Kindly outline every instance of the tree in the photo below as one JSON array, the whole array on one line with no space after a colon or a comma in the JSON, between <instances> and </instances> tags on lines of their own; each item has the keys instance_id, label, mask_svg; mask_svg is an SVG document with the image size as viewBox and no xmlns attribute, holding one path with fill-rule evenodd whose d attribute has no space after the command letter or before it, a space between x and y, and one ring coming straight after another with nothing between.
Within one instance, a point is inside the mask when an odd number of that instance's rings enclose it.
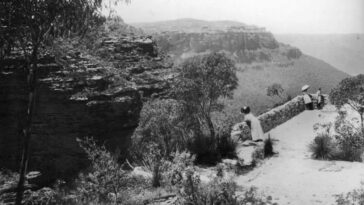
<instances>
[{"instance_id":1,"label":"tree","mask_svg":"<svg viewBox=\"0 0 364 205\"><path fill-rule=\"evenodd\" d=\"M364 119L363 121L364 115L364 75L362 74L361 74L354 77L350 77L345 79L341 81L337 87L333 89L332 90L330 94L330 100L337 108L341 108L344 104L347 104L351 106L355 111L359 113L361 121L361 126L363 130L364 128Z\"/></svg>"},{"instance_id":2,"label":"tree","mask_svg":"<svg viewBox=\"0 0 364 205\"><path fill-rule=\"evenodd\" d=\"M267 91L267 96L272 97L277 96L281 99L283 99L282 95L284 91L283 87L280 85L282 84L274 83L272 85L268 86Z\"/></svg>"},{"instance_id":3,"label":"tree","mask_svg":"<svg viewBox=\"0 0 364 205\"><path fill-rule=\"evenodd\" d=\"M112 18L114 13L115 13L115 11L114 7L118 6L121 1L119 0L106 0L105 5L104 3L104 7L107 11L108 9L108 18ZM130 0L125 0L125 3L129 3L132 1Z\"/></svg>"},{"instance_id":4,"label":"tree","mask_svg":"<svg viewBox=\"0 0 364 205\"><path fill-rule=\"evenodd\" d=\"M89 29L98 25L103 22L103 18L100 14L100 10L103 2L102 0L76 0L72 1L66 0L5 0L0 2L0 43L0 53L2 58L11 53L12 48L21 48L25 63L25 67L27 72L28 94L28 103L23 130L24 142L22 154L22 159L20 167L20 174L16 200L16 204L21 204L22 200L23 188L28 163L29 153L29 145L31 133L32 118L34 110L37 82L37 66L40 52L46 45L50 45L55 37L59 36L68 37L72 35L84 35Z\"/></svg>"},{"instance_id":5,"label":"tree","mask_svg":"<svg viewBox=\"0 0 364 205\"><path fill-rule=\"evenodd\" d=\"M144 104L140 114L139 124L133 135L133 142L137 149L133 151L141 150L144 154L146 149L145 146L152 144L156 144L158 149L160 150L163 157L169 157L172 152L180 151L185 149L190 134L187 127L190 125L193 126L192 122L184 119L184 115L183 106L175 100L169 99L155 99ZM133 157L138 157L139 154L135 153ZM136 159L139 161L143 161L143 159Z\"/></svg>"},{"instance_id":6,"label":"tree","mask_svg":"<svg viewBox=\"0 0 364 205\"><path fill-rule=\"evenodd\" d=\"M234 62L221 53L213 53L208 55L192 57L192 58L186 60L178 70L179 74L176 78L176 82L172 90L173 96L185 106L185 111L190 117L194 117L198 121L201 128L207 127L212 138L215 138L215 132L211 117L211 112L221 109L222 105L217 101L221 97L232 97L233 91L238 86L238 80L236 74L236 68Z\"/></svg>"}]
</instances>

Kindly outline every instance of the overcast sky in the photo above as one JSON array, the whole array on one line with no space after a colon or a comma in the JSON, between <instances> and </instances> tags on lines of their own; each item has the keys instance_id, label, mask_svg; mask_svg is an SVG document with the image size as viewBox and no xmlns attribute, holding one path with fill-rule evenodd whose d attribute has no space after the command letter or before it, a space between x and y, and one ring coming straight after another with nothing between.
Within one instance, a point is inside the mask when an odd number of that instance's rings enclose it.
<instances>
[{"instance_id":1,"label":"overcast sky","mask_svg":"<svg viewBox=\"0 0 364 205\"><path fill-rule=\"evenodd\" d=\"M170 20L181 18L193 18L205 20L233 20L264 27L274 33L364 33L364 0L131 0L130 5L122 4L117 7L117 12L127 23L142 22L148 22Z\"/></svg>"}]
</instances>

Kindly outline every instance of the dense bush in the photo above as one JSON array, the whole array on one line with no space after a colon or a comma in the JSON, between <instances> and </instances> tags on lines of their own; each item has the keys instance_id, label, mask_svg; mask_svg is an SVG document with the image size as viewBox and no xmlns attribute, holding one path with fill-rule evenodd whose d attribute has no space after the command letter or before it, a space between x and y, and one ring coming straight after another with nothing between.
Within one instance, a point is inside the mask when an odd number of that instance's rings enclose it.
<instances>
[{"instance_id":1,"label":"dense bush","mask_svg":"<svg viewBox=\"0 0 364 205\"><path fill-rule=\"evenodd\" d=\"M264 140L264 156L265 158L273 156L275 154L273 148L273 142L269 135L267 139Z\"/></svg>"},{"instance_id":2,"label":"dense bush","mask_svg":"<svg viewBox=\"0 0 364 205\"><path fill-rule=\"evenodd\" d=\"M157 99L145 103L141 111L140 116L139 125L135 131L132 138L134 147L133 152L141 151L143 155L145 148L153 143L157 146L164 158L167 157L172 153L178 150L184 150L190 137L195 135L193 130L196 130L193 119L189 119L185 114L183 106L174 100L161 100ZM136 156L141 155L137 153L132 153Z\"/></svg>"},{"instance_id":3,"label":"dense bush","mask_svg":"<svg viewBox=\"0 0 364 205\"><path fill-rule=\"evenodd\" d=\"M309 148L312 153L312 157L316 159L330 160L335 158L337 154L336 145L333 141L332 137L330 137L328 133L324 133L326 134L319 134L319 135L315 137L314 141L309 145Z\"/></svg>"},{"instance_id":4,"label":"dense bush","mask_svg":"<svg viewBox=\"0 0 364 205\"><path fill-rule=\"evenodd\" d=\"M362 161L361 156L364 150L364 134L362 129L356 126L351 122L347 120L347 113L341 111L335 122L334 126L336 134L335 133L335 138L338 144L340 151L338 158L342 160L351 161Z\"/></svg>"},{"instance_id":5,"label":"dense bush","mask_svg":"<svg viewBox=\"0 0 364 205\"><path fill-rule=\"evenodd\" d=\"M238 187L234 182L224 179L223 178L223 173L218 172L217 176L214 177L210 182L206 183L201 182L199 177L193 170L188 170L186 173L178 193L178 199L177 204L183 205L187 204L202 205L208 205L212 204L217 205L239 205L248 204L261 205L266 204L262 198L258 196L256 189L254 188L244 191L242 195L237 195Z\"/></svg>"},{"instance_id":6,"label":"dense bush","mask_svg":"<svg viewBox=\"0 0 364 205\"><path fill-rule=\"evenodd\" d=\"M335 121L334 126L335 131L333 134L331 128L333 124L318 124L314 126L315 130L321 129L325 132L320 133L314 140L310 145L310 151L313 153L312 156L317 159L334 160L357 161L363 161L362 156L364 152L364 134L362 129L354 125L346 119L346 112L339 111L339 115Z\"/></svg>"},{"instance_id":7,"label":"dense bush","mask_svg":"<svg viewBox=\"0 0 364 205\"><path fill-rule=\"evenodd\" d=\"M141 112L139 125L133 136L134 151L133 157L139 158L143 158L145 147L152 143L160 150L163 159L168 159L171 153L188 149L192 153L196 155L197 163L214 164L219 161L222 157L230 157L234 156L235 147L233 143L230 139L230 127L233 125L224 123L222 127L212 119L214 112L221 112L223 105L220 101L221 98L228 97L232 97L233 91L237 85L236 67L233 61L221 53L213 53L208 55L192 57L184 62L181 67L177 68L178 74L175 79L169 93L172 99L154 100L146 103Z\"/></svg>"},{"instance_id":8,"label":"dense bush","mask_svg":"<svg viewBox=\"0 0 364 205\"><path fill-rule=\"evenodd\" d=\"M122 189L127 187L127 175L121 166L111 154L112 153L108 152L104 146L98 146L92 138L86 138L82 140L79 139L78 141L81 147L86 153L88 157L92 164L92 168L90 172L86 174L80 174L79 179L76 180L77 190L76 195L77 201L86 204L92 202L101 203L109 201L117 203L116 202L121 200L119 193L120 193Z\"/></svg>"},{"instance_id":9,"label":"dense bush","mask_svg":"<svg viewBox=\"0 0 364 205\"><path fill-rule=\"evenodd\" d=\"M340 108L344 105L347 104L360 115L361 125L362 129L364 129L364 75L362 74L356 76L347 78L342 80L339 84L338 86L331 90L330 96L330 100L333 104L339 108Z\"/></svg>"},{"instance_id":10,"label":"dense bush","mask_svg":"<svg viewBox=\"0 0 364 205\"><path fill-rule=\"evenodd\" d=\"M288 50L286 54L287 58L290 59L295 59L299 58L302 54L302 53L299 49L295 48L292 48Z\"/></svg>"},{"instance_id":11,"label":"dense bush","mask_svg":"<svg viewBox=\"0 0 364 205\"><path fill-rule=\"evenodd\" d=\"M364 203L364 189L363 184L362 182L362 187L358 189L356 189L352 191L345 194L341 194L336 196L336 204L339 205L363 205Z\"/></svg>"}]
</instances>

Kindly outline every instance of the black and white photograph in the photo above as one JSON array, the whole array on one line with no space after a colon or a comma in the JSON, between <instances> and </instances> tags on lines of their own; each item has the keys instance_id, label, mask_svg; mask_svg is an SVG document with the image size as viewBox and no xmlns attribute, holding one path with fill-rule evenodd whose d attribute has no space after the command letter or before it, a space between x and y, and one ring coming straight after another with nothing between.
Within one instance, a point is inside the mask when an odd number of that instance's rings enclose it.
<instances>
[{"instance_id":1,"label":"black and white photograph","mask_svg":"<svg viewBox=\"0 0 364 205\"><path fill-rule=\"evenodd\" d=\"M364 0L69 0L0 0L0 205L332 205L364 205Z\"/></svg>"}]
</instances>

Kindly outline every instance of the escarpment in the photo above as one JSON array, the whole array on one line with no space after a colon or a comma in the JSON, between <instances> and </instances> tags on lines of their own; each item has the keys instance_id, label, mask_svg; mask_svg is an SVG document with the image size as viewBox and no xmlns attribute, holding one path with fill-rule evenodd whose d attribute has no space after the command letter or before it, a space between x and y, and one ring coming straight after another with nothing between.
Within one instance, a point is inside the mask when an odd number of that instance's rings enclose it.
<instances>
[{"instance_id":1,"label":"escarpment","mask_svg":"<svg viewBox=\"0 0 364 205\"><path fill-rule=\"evenodd\" d=\"M146 99L160 95L169 87L169 81L173 76L171 70L172 64L167 62L162 55L159 55L155 42L148 36L123 35L116 37L104 37L95 42L96 50L91 54L71 45L65 46L66 40L61 41L63 48L57 50L57 59L52 53L41 57L37 73L38 80L36 106L32 126L31 155L29 170L36 169L42 173L47 173L42 178L42 182L47 183L57 178L68 179L87 166L87 160L75 139L87 136L93 136L122 157L126 155L130 136L138 123L139 113L143 103ZM27 89L26 76L19 57L14 56L1 62L0 85L0 163L2 167L17 170L21 158L22 136L21 131L27 106Z\"/></svg>"}]
</instances>

